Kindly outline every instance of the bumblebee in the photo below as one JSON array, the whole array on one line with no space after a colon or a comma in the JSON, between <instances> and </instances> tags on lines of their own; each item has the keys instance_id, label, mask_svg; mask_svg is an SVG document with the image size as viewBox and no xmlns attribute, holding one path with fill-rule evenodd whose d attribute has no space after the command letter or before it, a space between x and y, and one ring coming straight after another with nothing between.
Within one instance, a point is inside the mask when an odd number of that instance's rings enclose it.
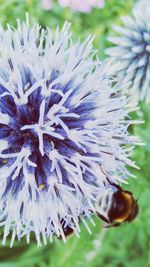
<instances>
[{"instance_id":1,"label":"bumblebee","mask_svg":"<svg viewBox=\"0 0 150 267\"><path fill-rule=\"evenodd\" d=\"M134 199L133 194L129 191L124 190L119 186L113 183L110 184L116 188L116 191L113 193L111 202L110 207L108 211L107 218L102 215L103 214L97 213L97 214L100 219L101 219L108 224L105 225L106 228L111 227L117 227L121 225L122 223L127 222L132 222L137 216L139 211L139 207L137 202L138 201Z\"/></svg>"},{"instance_id":2,"label":"bumblebee","mask_svg":"<svg viewBox=\"0 0 150 267\"><path fill-rule=\"evenodd\" d=\"M71 235L71 233L72 235L74 231L73 230L71 227L68 226L64 228L63 229L65 237L67 237Z\"/></svg>"},{"instance_id":3,"label":"bumblebee","mask_svg":"<svg viewBox=\"0 0 150 267\"><path fill-rule=\"evenodd\" d=\"M64 220L61 220L61 224L64 234L64 235L66 238L73 234L74 232L74 231L68 224L66 227ZM62 238L62 236L60 236L57 238L61 240Z\"/></svg>"}]
</instances>

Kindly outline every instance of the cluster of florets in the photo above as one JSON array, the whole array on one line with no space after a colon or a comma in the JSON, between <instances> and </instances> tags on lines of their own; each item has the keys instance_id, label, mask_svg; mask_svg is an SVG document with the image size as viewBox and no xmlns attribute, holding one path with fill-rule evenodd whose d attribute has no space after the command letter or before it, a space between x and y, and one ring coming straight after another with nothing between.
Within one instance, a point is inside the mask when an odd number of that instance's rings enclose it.
<instances>
[{"instance_id":1,"label":"cluster of florets","mask_svg":"<svg viewBox=\"0 0 150 267\"><path fill-rule=\"evenodd\" d=\"M118 36L109 38L109 39L115 46L106 50L109 55L115 59L114 64L114 72L118 79L124 84L128 83L130 87L130 95L131 101L145 100L148 102L150 102L150 66L150 8L149 4L147 0L141 0L134 8L131 16L126 16L121 18L124 25L120 26L115 25L114 29L118 34Z\"/></svg>"},{"instance_id":2,"label":"cluster of florets","mask_svg":"<svg viewBox=\"0 0 150 267\"><path fill-rule=\"evenodd\" d=\"M131 137L128 133L128 127L132 122L126 119L129 111L127 107L127 97L122 93L119 85L114 85L114 81L106 76L105 66L93 59L95 52L92 47L92 37L88 38L82 45L79 41L73 44L69 28L69 24L65 24L62 30L56 29L54 36L50 29L42 29L37 23L30 27L28 19L22 24L18 21L17 30L8 26L7 31L0 27L0 167L0 225L4 227L3 244L12 229L12 245L16 236L20 240L25 234L29 243L30 233L34 231L39 246L42 238L45 242L54 235L61 236L65 241L65 232L73 231L78 235L80 231L78 221L82 221L90 232L90 230L85 219L87 217L92 221L91 214L95 213L96 200L99 195L108 198L109 191L107 187L108 179L113 182L125 180L129 175L126 165L135 166L128 158L131 149L126 146L137 142L136 138Z\"/></svg>"}]
</instances>

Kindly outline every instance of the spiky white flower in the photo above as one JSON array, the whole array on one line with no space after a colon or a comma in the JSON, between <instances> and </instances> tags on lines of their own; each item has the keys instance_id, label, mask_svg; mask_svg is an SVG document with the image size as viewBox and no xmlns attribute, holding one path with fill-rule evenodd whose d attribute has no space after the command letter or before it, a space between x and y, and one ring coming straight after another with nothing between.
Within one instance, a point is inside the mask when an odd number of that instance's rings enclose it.
<instances>
[{"instance_id":1,"label":"spiky white flower","mask_svg":"<svg viewBox=\"0 0 150 267\"><path fill-rule=\"evenodd\" d=\"M90 215L95 212L95 206L97 195L107 197L107 176L111 181L124 180L129 174L126 165L135 166L128 158L129 148L125 148L125 144L136 143L136 139L131 137L127 130L132 121L124 119L128 113L126 106L127 100L125 95L121 95L120 88L112 85L113 82L106 77L104 66L100 66L99 62L93 60L92 37L88 38L82 45L78 42L73 44L69 30L69 24L65 23L62 32L57 28L53 37L50 29L42 29L37 23L30 27L28 17L22 25L18 19L17 29L8 26L7 30L0 28L0 225L4 227L3 244L12 229L12 235L11 246L16 236L20 240L25 234L29 243L30 233L34 231L39 246L43 237L45 244L47 239L55 234L65 239L65 229L72 229L76 234L80 233L78 221L82 221L90 232L84 217L88 217L92 220Z\"/></svg>"},{"instance_id":2,"label":"spiky white flower","mask_svg":"<svg viewBox=\"0 0 150 267\"><path fill-rule=\"evenodd\" d=\"M121 18L124 25L120 26L115 25L114 30L120 35L115 37L110 37L109 40L117 46L110 48L106 49L106 53L115 58L116 66L116 73L120 80L125 83L128 82L130 83L131 93L130 91L132 101L136 101L145 99L148 102L150 102L150 5L149 1L141 0L133 9L132 16L125 16Z\"/></svg>"}]
</instances>

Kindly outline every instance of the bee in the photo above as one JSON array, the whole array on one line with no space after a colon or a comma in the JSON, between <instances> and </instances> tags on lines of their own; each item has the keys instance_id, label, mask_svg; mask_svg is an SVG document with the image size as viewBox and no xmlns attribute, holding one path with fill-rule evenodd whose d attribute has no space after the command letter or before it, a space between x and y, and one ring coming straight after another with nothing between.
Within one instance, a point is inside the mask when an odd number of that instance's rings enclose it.
<instances>
[{"instance_id":1,"label":"bee","mask_svg":"<svg viewBox=\"0 0 150 267\"><path fill-rule=\"evenodd\" d=\"M138 200L135 200L132 193L121 188L120 186L113 183L109 183L116 188L112 196L110 207L107 213L107 218L103 215L98 212L97 213L98 217L102 220L107 223L105 226L106 228L111 227L117 227L121 225L122 223L127 222L132 222L137 216L139 211L139 207L137 201Z\"/></svg>"},{"instance_id":2,"label":"bee","mask_svg":"<svg viewBox=\"0 0 150 267\"><path fill-rule=\"evenodd\" d=\"M71 235L72 233L73 235L73 231L74 232L72 228L68 226L64 227L63 229L65 237L67 237Z\"/></svg>"},{"instance_id":3,"label":"bee","mask_svg":"<svg viewBox=\"0 0 150 267\"><path fill-rule=\"evenodd\" d=\"M73 234L74 232L74 231L69 225L65 225L65 224L64 220L61 220L61 224L64 234L64 235L66 238ZM61 241L62 237L63 236L58 236L58 240L59 238Z\"/></svg>"}]
</instances>

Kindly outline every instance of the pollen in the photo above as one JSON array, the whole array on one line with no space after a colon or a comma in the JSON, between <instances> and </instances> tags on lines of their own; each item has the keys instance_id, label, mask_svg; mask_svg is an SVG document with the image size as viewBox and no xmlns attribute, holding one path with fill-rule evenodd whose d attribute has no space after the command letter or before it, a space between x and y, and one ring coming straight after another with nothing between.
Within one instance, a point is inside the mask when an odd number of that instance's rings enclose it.
<instances>
[{"instance_id":1,"label":"pollen","mask_svg":"<svg viewBox=\"0 0 150 267\"><path fill-rule=\"evenodd\" d=\"M38 189L41 190L42 190L47 186L44 184L40 184L42 185L39 185Z\"/></svg>"}]
</instances>

